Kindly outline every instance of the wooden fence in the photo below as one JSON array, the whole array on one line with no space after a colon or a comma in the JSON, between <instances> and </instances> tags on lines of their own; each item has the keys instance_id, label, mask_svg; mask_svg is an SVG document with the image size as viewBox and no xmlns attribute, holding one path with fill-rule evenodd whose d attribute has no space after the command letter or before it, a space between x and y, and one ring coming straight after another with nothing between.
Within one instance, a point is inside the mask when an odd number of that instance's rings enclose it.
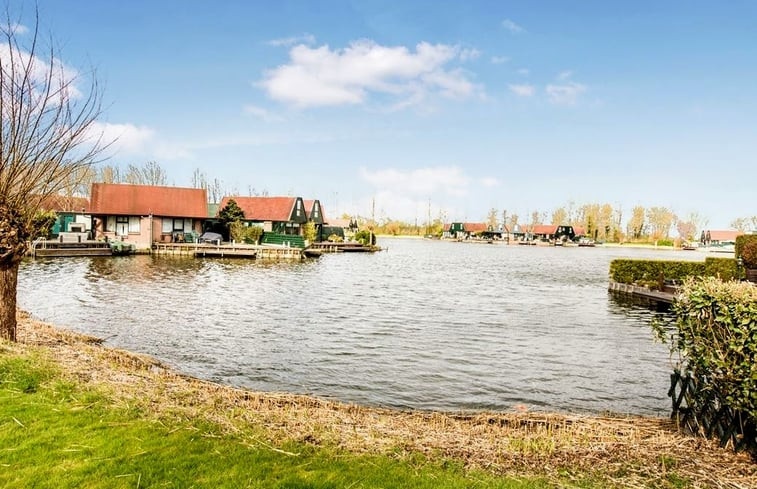
<instances>
[{"instance_id":1,"label":"wooden fence","mask_svg":"<svg viewBox=\"0 0 757 489\"><path fill-rule=\"evenodd\" d=\"M677 420L679 427L693 435L699 435L719 440L722 447L731 446L736 451L746 450L757 459L757 426L754 419L743 413L732 408L726 404L715 391L688 375L683 375L676 369L671 375L671 386L667 396L671 397L673 410L672 417Z\"/></svg>"}]
</instances>

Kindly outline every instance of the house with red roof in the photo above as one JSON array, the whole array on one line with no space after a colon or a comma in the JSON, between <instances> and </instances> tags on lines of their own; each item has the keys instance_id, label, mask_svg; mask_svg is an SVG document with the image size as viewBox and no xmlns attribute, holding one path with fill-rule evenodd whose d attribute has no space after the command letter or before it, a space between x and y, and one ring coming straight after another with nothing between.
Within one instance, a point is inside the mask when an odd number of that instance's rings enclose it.
<instances>
[{"instance_id":1,"label":"house with red roof","mask_svg":"<svg viewBox=\"0 0 757 489\"><path fill-rule=\"evenodd\" d=\"M443 233L443 237L458 239L468 239L474 236L482 234L488 230L488 226L484 223L462 222L454 222L445 226Z\"/></svg>"},{"instance_id":2,"label":"house with red roof","mask_svg":"<svg viewBox=\"0 0 757 489\"><path fill-rule=\"evenodd\" d=\"M704 239L708 244L717 245L724 245L735 244L736 238L745 233L735 230L708 230L702 232Z\"/></svg>"},{"instance_id":3,"label":"house with red roof","mask_svg":"<svg viewBox=\"0 0 757 489\"><path fill-rule=\"evenodd\" d=\"M55 212L57 216L56 221L51 230L52 237L57 237L61 232L78 231L82 231L87 232L91 230L91 217L89 214L89 200L83 197L62 195L51 195L44 198L40 205L40 210Z\"/></svg>"},{"instance_id":4,"label":"house with red roof","mask_svg":"<svg viewBox=\"0 0 757 489\"><path fill-rule=\"evenodd\" d=\"M94 183L91 190L90 209L96 239L122 240L134 244L138 249L151 248L153 242L185 241L202 232L203 222L208 218L207 193L205 189L140 185Z\"/></svg>"},{"instance_id":5,"label":"house with red roof","mask_svg":"<svg viewBox=\"0 0 757 489\"><path fill-rule=\"evenodd\" d=\"M525 226L527 233L531 235L532 239L545 241L566 240L566 239L572 241L577 237L581 236L585 233L582 228L568 225L533 225L529 226Z\"/></svg>"},{"instance_id":6,"label":"house with red roof","mask_svg":"<svg viewBox=\"0 0 757 489\"><path fill-rule=\"evenodd\" d=\"M229 196L223 198L219 205L219 209L224 209L230 200L234 200L244 213L244 221L249 225L258 225L262 227L264 232L291 235L302 235L302 225L309 221L305 203L301 197L257 197ZM321 217L318 219L322 220L322 211L318 201L313 201L309 212L315 217L316 211ZM318 202L317 207L314 202Z\"/></svg>"}]
</instances>

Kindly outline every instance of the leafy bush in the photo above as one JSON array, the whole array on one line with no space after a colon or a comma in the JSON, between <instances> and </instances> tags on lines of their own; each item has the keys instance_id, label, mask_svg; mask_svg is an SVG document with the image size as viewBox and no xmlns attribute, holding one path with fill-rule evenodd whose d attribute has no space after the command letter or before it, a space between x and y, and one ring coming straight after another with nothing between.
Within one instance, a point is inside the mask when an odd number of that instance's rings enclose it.
<instances>
[{"instance_id":1,"label":"leafy bush","mask_svg":"<svg viewBox=\"0 0 757 489\"><path fill-rule=\"evenodd\" d=\"M705 262L654 260L617 259L612 261L610 265L610 272L611 280L621 283L651 286L653 288L661 288L665 281L681 282L685 279L691 277L717 277L723 280L733 280L740 279L743 275L735 259L707 257Z\"/></svg>"},{"instance_id":2,"label":"leafy bush","mask_svg":"<svg viewBox=\"0 0 757 489\"><path fill-rule=\"evenodd\" d=\"M364 245L376 245L376 236L368 230L362 230L355 233L354 239Z\"/></svg>"},{"instance_id":3,"label":"leafy bush","mask_svg":"<svg viewBox=\"0 0 757 489\"><path fill-rule=\"evenodd\" d=\"M303 238L310 243L316 242L317 234L315 223L312 221L308 221L303 227Z\"/></svg>"},{"instance_id":4,"label":"leafy bush","mask_svg":"<svg viewBox=\"0 0 757 489\"><path fill-rule=\"evenodd\" d=\"M673 247L675 243L674 242L673 240L669 239L660 239L656 241L656 245L658 246L662 246Z\"/></svg>"},{"instance_id":5,"label":"leafy bush","mask_svg":"<svg viewBox=\"0 0 757 489\"><path fill-rule=\"evenodd\" d=\"M736 256L741 258L745 267L748 268L757 268L757 235L744 235L736 237L735 252Z\"/></svg>"},{"instance_id":6,"label":"leafy bush","mask_svg":"<svg viewBox=\"0 0 757 489\"><path fill-rule=\"evenodd\" d=\"M737 280L743 278L743 271L739 268L738 263L735 259L727 258L723 258L707 257L705 260L705 276L719 278L724 281Z\"/></svg>"},{"instance_id":7,"label":"leafy bush","mask_svg":"<svg viewBox=\"0 0 757 489\"><path fill-rule=\"evenodd\" d=\"M34 216L32 225L33 229L31 239L38 238L38 237L45 238L50 238L52 230L57 220L57 214L53 211L40 211Z\"/></svg>"},{"instance_id":8,"label":"leafy bush","mask_svg":"<svg viewBox=\"0 0 757 489\"><path fill-rule=\"evenodd\" d=\"M258 226L245 226L244 222L237 221L229 224L229 232L230 238L236 242L242 243L243 242L249 244L256 244L262 235L263 229Z\"/></svg>"},{"instance_id":9,"label":"leafy bush","mask_svg":"<svg viewBox=\"0 0 757 489\"><path fill-rule=\"evenodd\" d=\"M702 385L709 386L704 392L712 391L733 408L747 414L753 420L757 419L757 364L754 360L757 356L757 288L745 282L723 282L712 277L701 279L688 279L681 288L681 295L674 305L677 330L670 348L680 353L682 360L682 371L688 373Z\"/></svg>"},{"instance_id":10,"label":"leafy bush","mask_svg":"<svg viewBox=\"0 0 757 489\"><path fill-rule=\"evenodd\" d=\"M705 262L674 261L660 260L648 260L616 259L610 263L610 275L612 280L619 283L636 284L647 282L661 283L665 280L681 281L688 277L705 275Z\"/></svg>"}]
</instances>

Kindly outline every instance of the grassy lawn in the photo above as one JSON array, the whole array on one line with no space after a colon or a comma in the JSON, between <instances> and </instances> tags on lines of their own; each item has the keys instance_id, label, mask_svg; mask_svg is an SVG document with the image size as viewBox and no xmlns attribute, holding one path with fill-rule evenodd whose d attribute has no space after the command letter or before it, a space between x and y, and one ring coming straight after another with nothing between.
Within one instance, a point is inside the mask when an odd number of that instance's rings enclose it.
<instances>
[{"instance_id":1,"label":"grassy lawn","mask_svg":"<svg viewBox=\"0 0 757 489\"><path fill-rule=\"evenodd\" d=\"M7 355L0 359L0 486L6 488L131 488L166 487L189 488L328 488L365 487L449 488L458 487L532 488L554 487L544 481L503 479L481 473L463 471L462 465L449 462L431 463L419 455L401 461L385 455L353 455L333 449L293 443L274 448L261 441L250 443L254 436L226 434L211 423L193 420L168 425L158 419L149 419L138 409L113 406L107 396L63 379L53 366L47 365L34 355L18 357Z\"/></svg>"},{"instance_id":2,"label":"grassy lawn","mask_svg":"<svg viewBox=\"0 0 757 489\"><path fill-rule=\"evenodd\" d=\"M662 418L569 415L553 413L440 413L372 408L289 394L259 393L215 384L181 375L151 358L102 346L98 339L62 330L20 315L19 343L0 343L0 488L17 488L407 488L656 488L757 487L757 465L744 455L736 455L707 440L680 435L669 420Z\"/></svg>"}]
</instances>

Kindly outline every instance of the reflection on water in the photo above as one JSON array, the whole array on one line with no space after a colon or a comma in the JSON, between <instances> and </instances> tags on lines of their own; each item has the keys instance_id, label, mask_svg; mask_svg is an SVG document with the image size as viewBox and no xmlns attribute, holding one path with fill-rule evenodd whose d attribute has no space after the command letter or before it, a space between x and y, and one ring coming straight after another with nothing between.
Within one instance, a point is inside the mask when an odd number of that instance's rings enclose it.
<instances>
[{"instance_id":1,"label":"reflection on water","mask_svg":"<svg viewBox=\"0 0 757 489\"><path fill-rule=\"evenodd\" d=\"M678 253L602 248L552 248L462 244L420 240L384 240L388 253L328 255L314 262L265 264L241 260L198 260L143 256L28 261L22 265L19 283L19 304L40 318L107 339L111 345L151 354L191 375L260 390L296 392L366 404L408 408L452 410L507 409L518 403L536 409L597 412L606 410L644 414L665 414L669 408L666 397L669 366L667 347L653 342L649 320L669 313L635 306L607 294L609 262L616 257L687 258Z\"/></svg>"}]
</instances>

